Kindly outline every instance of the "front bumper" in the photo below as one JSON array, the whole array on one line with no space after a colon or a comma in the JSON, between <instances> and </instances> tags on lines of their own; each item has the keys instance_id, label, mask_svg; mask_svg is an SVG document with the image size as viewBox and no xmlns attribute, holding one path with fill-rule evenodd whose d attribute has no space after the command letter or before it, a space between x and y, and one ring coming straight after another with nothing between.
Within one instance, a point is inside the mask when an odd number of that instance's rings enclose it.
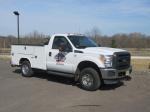
<instances>
[{"instance_id":1,"label":"front bumper","mask_svg":"<svg viewBox=\"0 0 150 112\"><path fill-rule=\"evenodd\" d=\"M128 76L132 71L132 66L128 67L130 68L119 70L111 68L109 69L104 68L100 68L102 78L105 84L114 84L120 81L123 81L127 79L128 77ZM129 74L127 74L128 72Z\"/></svg>"}]
</instances>

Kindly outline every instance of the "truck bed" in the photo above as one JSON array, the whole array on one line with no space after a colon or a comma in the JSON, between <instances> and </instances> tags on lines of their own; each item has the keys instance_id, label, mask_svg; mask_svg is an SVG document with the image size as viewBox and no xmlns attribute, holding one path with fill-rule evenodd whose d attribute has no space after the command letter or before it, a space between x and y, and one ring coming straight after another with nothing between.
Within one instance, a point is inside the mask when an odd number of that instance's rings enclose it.
<instances>
[{"instance_id":1,"label":"truck bed","mask_svg":"<svg viewBox=\"0 0 150 112\"><path fill-rule=\"evenodd\" d=\"M22 44L24 45L20 44L13 44L11 47L12 60L11 60L13 63L13 65L20 65L20 60L24 58L28 59L31 63L31 67L33 68L42 69L46 69L46 45L28 45Z\"/></svg>"}]
</instances>

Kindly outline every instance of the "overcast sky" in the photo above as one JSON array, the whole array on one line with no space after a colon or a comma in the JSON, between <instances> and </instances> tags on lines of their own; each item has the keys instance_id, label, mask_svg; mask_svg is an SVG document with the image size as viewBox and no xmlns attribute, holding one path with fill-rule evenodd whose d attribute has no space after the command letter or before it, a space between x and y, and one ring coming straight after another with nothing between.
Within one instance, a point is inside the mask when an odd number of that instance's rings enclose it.
<instances>
[{"instance_id":1,"label":"overcast sky","mask_svg":"<svg viewBox=\"0 0 150 112\"><path fill-rule=\"evenodd\" d=\"M0 36L5 36L12 35L17 36L17 17L12 13L17 10L20 14L19 18L20 22L20 35L23 36L32 32L36 29L39 33L43 33L45 35L51 35L55 33L84 33L91 30L95 26L101 30L101 34L111 36L117 33L124 33L128 34L134 32L139 32L143 34L150 35L150 0L0 0Z\"/></svg>"}]
</instances>

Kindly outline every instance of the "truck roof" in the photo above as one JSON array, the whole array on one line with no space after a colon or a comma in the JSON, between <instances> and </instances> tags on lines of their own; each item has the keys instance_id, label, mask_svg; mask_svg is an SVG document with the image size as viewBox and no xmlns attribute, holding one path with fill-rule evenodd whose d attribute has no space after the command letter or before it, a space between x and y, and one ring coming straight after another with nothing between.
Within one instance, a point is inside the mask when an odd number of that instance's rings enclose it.
<instances>
[{"instance_id":1,"label":"truck roof","mask_svg":"<svg viewBox=\"0 0 150 112\"><path fill-rule=\"evenodd\" d=\"M51 36L85 36L83 34L79 34L75 33L73 34L67 33L69 34L54 34Z\"/></svg>"}]
</instances>

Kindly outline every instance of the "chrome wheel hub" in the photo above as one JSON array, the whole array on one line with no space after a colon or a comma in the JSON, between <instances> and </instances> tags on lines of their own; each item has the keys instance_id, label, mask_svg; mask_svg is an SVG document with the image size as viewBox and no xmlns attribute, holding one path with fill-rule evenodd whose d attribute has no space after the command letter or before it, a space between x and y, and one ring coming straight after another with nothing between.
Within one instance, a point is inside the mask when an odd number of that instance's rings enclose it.
<instances>
[{"instance_id":1,"label":"chrome wheel hub","mask_svg":"<svg viewBox=\"0 0 150 112\"><path fill-rule=\"evenodd\" d=\"M23 74L28 74L29 70L29 67L26 65L24 65L23 64L22 69Z\"/></svg>"},{"instance_id":2,"label":"chrome wheel hub","mask_svg":"<svg viewBox=\"0 0 150 112\"><path fill-rule=\"evenodd\" d=\"M84 85L89 87L93 85L93 77L89 74L87 74L82 77L82 81Z\"/></svg>"}]
</instances>

